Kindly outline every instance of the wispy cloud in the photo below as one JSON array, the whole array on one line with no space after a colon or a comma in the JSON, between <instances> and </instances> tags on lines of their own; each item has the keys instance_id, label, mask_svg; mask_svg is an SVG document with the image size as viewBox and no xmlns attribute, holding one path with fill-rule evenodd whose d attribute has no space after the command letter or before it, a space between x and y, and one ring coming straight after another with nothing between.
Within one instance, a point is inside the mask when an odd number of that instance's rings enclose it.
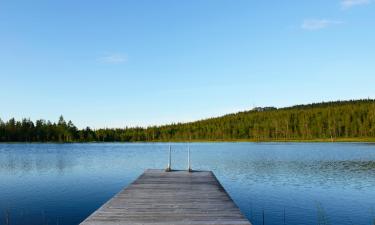
<instances>
[{"instance_id":1,"label":"wispy cloud","mask_svg":"<svg viewBox=\"0 0 375 225\"><path fill-rule=\"evenodd\" d=\"M127 55L123 54L120 54L116 53L117 54L109 54L99 58L98 61L102 63L113 64L119 64L124 63L126 62L128 58Z\"/></svg>"},{"instance_id":2,"label":"wispy cloud","mask_svg":"<svg viewBox=\"0 0 375 225\"><path fill-rule=\"evenodd\" d=\"M352 7L357 6L363 5L370 4L372 0L341 0L341 7L344 9L348 9Z\"/></svg>"},{"instance_id":3,"label":"wispy cloud","mask_svg":"<svg viewBox=\"0 0 375 225\"><path fill-rule=\"evenodd\" d=\"M343 23L342 21L323 19L308 19L304 20L301 26L302 29L309 30L317 30L326 28L330 26L342 24Z\"/></svg>"}]
</instances>

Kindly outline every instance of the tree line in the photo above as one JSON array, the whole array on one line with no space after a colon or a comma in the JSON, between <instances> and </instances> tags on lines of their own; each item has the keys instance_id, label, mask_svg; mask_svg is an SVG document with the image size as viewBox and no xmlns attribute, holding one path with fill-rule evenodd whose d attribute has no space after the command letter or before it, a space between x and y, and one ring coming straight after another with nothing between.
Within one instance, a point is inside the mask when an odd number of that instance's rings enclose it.
<instances>
[{"instance_id":1,"label":"tree line","mask_svg":"<svg viewBox=\"0 0 375 225\"><path fill-rule=\"evenodd\" d=\"M118 142L161 141L205 141L248 140L257 141L290 140L336 139L341 138L375 138L375 99L341 101L311 104L282 108L267 107L263 108L257 107L252 110L230 114L224 116L186 123L179 123L160 126L115 128L98 129L94 130L89 127L80 130L70 121L66 122L62 116L54 123L41 119L34 122L29 119L23 119L17 122L14 118L5 122L0 119L0 142Z\"/></svg>"}]
</instances>

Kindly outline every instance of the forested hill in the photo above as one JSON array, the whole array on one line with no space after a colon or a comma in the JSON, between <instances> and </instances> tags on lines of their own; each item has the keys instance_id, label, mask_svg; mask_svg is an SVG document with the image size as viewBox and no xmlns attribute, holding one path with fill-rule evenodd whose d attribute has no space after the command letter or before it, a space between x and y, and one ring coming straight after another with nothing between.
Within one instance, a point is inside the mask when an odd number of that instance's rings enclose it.
<instances>
[{"instance_id":1,"label":"forested hill","mask_svg":"<svg viewBox=\"0 0 375 225\"><path fill-rule=\"evenodd\" d=\"M303 105L277 109L272 107L260 108L254 108L253 110L230 114L220 117L191 122L144 128L139 127L119 129L103 129L93 130L89 128L78 130L71 121L66 122L62 116L57 123L38 119L35 123L27 119L18 121L11 119L4 123L0 118L0 142L86 142L90 141L106 142L121 141L125 142L146 141L223 141L247 140L251 141L324 140L375 140L375 100L364 100L342 101Z\"/></svg>"}]
</instances>

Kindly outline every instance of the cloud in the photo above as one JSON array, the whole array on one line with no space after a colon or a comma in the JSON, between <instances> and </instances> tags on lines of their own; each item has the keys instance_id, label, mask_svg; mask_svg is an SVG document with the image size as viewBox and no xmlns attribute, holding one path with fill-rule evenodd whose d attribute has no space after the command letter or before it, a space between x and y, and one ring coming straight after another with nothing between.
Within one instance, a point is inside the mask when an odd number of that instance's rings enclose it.
<instances>
[{"instance_id":1,"label":"cloud","mask_svg":"<svg viewBox=\"0 0 375 225\"><path fill-rule=\"evenodd\" d=\"M304 20L301 26L302 29L309 30L317 30L326 28L330 26L342 24L344 22L340 21L331 20L323 19L306 19L308 20Z\"/></svg>"},{"instance_id":2,"label":"cloud","mask_svg":"<svg viewBox=\"0 0 375 225\"><path fill-rule=\"evenodd\" d=\"M110 54L99 58L98 61L102 63L113 64L119 64L124 63L126 62L128 58L127 55L123 54L119 54L115 53L117 54Z\"/></svg>"},{"instance_id":3,"label":"cloud","mask_svg":"<svg viewBox=\"0 0 375 225\"><path fill-rule=\"evenodd\" d=\"M344 9L348 9L354 6L364 5L372 3L371 2L371 0L341 0L341 7Z\"/></svg>"}]
</instances>

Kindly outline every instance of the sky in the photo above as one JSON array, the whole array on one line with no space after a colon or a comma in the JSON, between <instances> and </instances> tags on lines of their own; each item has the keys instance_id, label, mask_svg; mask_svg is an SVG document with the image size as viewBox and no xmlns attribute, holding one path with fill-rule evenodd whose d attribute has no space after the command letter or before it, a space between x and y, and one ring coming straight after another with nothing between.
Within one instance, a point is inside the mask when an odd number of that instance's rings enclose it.
<instances>
[{"instance_id":1,"label":"sky","mask_svg":"<svg viewBox=\"0 0 375 225\"><path fill-rule=\"evenodd\" d=\"M88 126L93 128L158 125L167 123L192 121L263 106L281 107L316 102L353 99L375 98L375 0L272 0L118 0L98 1L92 0L34 1L0 0L0 118L4 121L10 118L48 119L55 122L61 114L80 128Z\"/></svg>"}]
</instances>

